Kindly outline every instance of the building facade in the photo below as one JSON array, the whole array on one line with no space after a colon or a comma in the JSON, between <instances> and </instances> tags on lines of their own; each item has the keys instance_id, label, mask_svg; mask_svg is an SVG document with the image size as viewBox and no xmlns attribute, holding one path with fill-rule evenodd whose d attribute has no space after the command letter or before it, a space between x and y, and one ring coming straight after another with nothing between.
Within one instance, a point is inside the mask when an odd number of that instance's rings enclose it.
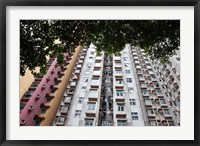
<instances>
[{"instance_id":1,"label":"building facade","mask_svg":"<svg viewBox=\"0 0 200 146\"><path fill-rule=\"evenodd\" d=\"M180 125L180 94L179 90L180 82L174 82L176 81L180 81L180 64L176 63L176 73L173 68L169 69L174 77L173 83L168 85L174 84L172 89L171 86L164 87L162 83L172 81L172 77L166 79L162 81L162 76L157 69L162 68L163 65L148 58L143 49L138 48L127 45L118 57L114 55L110 56L102 51L100 54L96 54L95 45L87 49L84 49L78 58L74 69L64 93L53 124L55 126L176 126ZM170 92L176 89L175 95ZM169 61L173 62L173 56ZM178 58L175 55L174 58ZM168 66L173 66L169 64Z\"/></svg>"},{"instance_id":2,"label":"building facade","mask_svg":"<svg viewBox=\"0 0 200 146\"><path fill-rule=\"evenodd\" d=\"M57 62L57 58L50 58L47 64L46 63L47 70L45 75L39 74L35 77L30 86L20 100L20 126L51 126L53 123L57 110L60 105L60 103L64 93L64 89L66 88L67 84L77 60L78 57L82 49L81 47L78 47L75 52L75 53L72 54L68 53L64 54L64 63L62 66L58 66ZM22 84L20 83L20 85L24 85Z\"/></svg>"},{"instance_id":3,"label":"building facade","mask_svg":"<svg viewBox=\"0 0 200 146\"><path fill-rule=\"evenodd\" d=\"M20 125L23 126L180 126L180 56L179 51L169 60L170 64L163 64L158 61L160 60L152 60L145 54L143 49L127 45L119 55L115 55L109 56L106 52L96 53L95 45L91 45L89 48L84 48L78 47L73 54L64 54L65 63L61 66L57 66L57 58L50 58L47 64L47 71L46 75L39 75L33 80L31 80L32 83L20 100Z\"/></svg>"}]
</instances>

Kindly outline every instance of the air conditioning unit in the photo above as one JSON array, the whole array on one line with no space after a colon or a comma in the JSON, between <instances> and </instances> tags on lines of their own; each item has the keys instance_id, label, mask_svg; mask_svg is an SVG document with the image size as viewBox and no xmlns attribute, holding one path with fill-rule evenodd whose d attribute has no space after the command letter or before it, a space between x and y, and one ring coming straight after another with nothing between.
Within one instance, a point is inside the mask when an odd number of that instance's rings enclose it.
<instances>
[{"instance_id":1,"label":"air conditioning unit","mask_svg":"<svg viewBox=\"0 0 200 146\"><path fill-rule=\"evenodd\" d=\"M46 85L43 85L42 88L43 91L46 87Z\"/></svg>"},{"instance_id":2,"label":"air conditioning unit","mask_svg":"<svg viewBox=\"0 0 200 146\"><path fill-rule=\"evenodd\" d=\"M26 122L25 120L21 120L20 125L21 126L25 126Z\"/></svg>"},{"instance_id":3,"label":"air conditioning unit","mask_svg":"<svg viewBox=\"0 0 200 146\"><path fill-rule=\"evenodd\" d=\"M37 100L41 99L40 98L40 94L37 94L36 97Z\"/></svg>"},{"instance_id":4,"label":"air conditioning unit","mask_svg":"<svg viewBox=\"0 0 200 146\"><path fill-rule=\"evenodd\" d=\"M53 68L51 71L52 75L55 71Z\"/></svg>"},{"instance_id":5,"label":"air conditioning unit","mask_svg":"<svg viewBox=\"0 0 200 146\"><path fill-rule=\"evenodd\" d=\"M47 78L48 82L50 80L50 76L48 76Z\"/></svg>"},{"instance_id":6,"label":"air conditioning unit","mask_svg":"<svg viewBox=\"0 0 200 146\"><path fill-rule=\"evenodd\" d=\"M33 106L29 106L29 107L28 111L31 112L35 109L34 108Z\"/></svg>"}]
</instances>

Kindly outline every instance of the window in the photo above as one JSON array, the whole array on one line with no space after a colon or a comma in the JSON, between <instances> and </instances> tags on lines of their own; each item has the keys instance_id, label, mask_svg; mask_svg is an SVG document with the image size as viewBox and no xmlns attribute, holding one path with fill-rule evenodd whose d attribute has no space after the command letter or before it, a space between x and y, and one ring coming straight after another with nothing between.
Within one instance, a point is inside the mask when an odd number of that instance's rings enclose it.
<instances>
[{"instance_id":1,"label":"window","mask_svg":"<svg viewBox=\"0 0 200 146\"><path fill-rule=\"evenodd\" d=\"M147 113L151 115L154 115L154 113L153 109L147 109Z\"/></svg>"},{"instance_id":2,"label":"window","mask_svg":"<svg viewBox=\"0 0 200 146\"><path fill-rule=\"evenodd\" d=\"M166 101L164 99L160 99L160 103L162 104L166 104Z\"/></svg>"},{"instance_id":3,"label":"window","mask_svg":"<svg viewBox=\"0 0 200 146\"><path fill-rule=\"evenodd\" d=\"M163 95L161 91L157 91L157 95Z\"/></svg>"},{"instance_id":4,"label":"window","mask_svg":"<svg viewBox=\"0 0 200 146\"><path fill-rule=\"evenodd\" d=\"M179 61L180 61L180 57L177 57L176 60Z\"/></svg>"},{"instance_id":5,"label":"window","mask_svg":"<svg viewBox=\"0 0 200 146\"><path fill-rule=\"evenodd\" d=\"M83 86L81 89L81 91L85 92L86 90L86 86Z\"/></svg>"},{"instance_id":6,"label":"window","mask_svg":"<svg viewBox=\"0 0 200 146\"><path fill-rule=\"evenodd\" d=\"M118 111L124 111L124 105L122 104L118 104Z\"/></svg>"},{"instance_id":7,"label":"window","mask_svg":"<svg viewBox=\"0 0 200 146\"><path fill-rule=\"evenodd\" d=\"M117 125L120 126L126 126L126 121L122 120L117 120Z\"/></svg>"},{"instance_id":8,"label":"window","mask_svg":"<svg viewBox=\"0 0 200 146\"><path fill-rule=\"evenodd\" d=\"M94 120L95 119L85 119L85 126L93 126Z\"/></svg>"},{"instance_id":9,"label":"window","mask_svg":"<svg viewBox=\"0 0 200 146\"><path fill-rule=\"evenodd\" d=\"M144 95L148 95L148 91L147 90L143 90L142 92Z\"/></svg>"},{"instance_id":10,"label":"window","mask_svg":"<svg viewBox=\"0 0 200 146\"><path fill-rule=\"evenodd\" d=\"M88 103L87 108L89 110L95 110L95 108L96 104L94 103Z\"/></svg>"},{"instance_id":11,"label":"window","mask_svg":"<svg viewBox=\"0 0 200 146\"><path fill-rule=\"evenodd\" d=\"M134 99L129 99L130 103L130 105L136 105L136 100Z\"/></svg>"},{"instance_id":12,"label":"window","mask_svg":"<svg viewBox=\"0 0 200 146\"><path fill-rule=\"evenodd\" d=\"M155 120L151 120L149 121L150 125L151 126L156 126L157 125Z\"/></svg>"},{"instance_id":13,"label":"window","mask_svg":"<svg viewBox=\"0 0 200 146\"><path fill-rule=\"evenodd\" d=\"M91 82L93 84L99 84L99 79L93 78Z\"/></svg>"},{"instance_id":14,"label":"window","mask_svg":"<svg viewBox=\"0 0 200 146\"><path fill-rule=\"evenodd\" d=\"M91 63L88 63L87 66L89 68L91 68Z\"/></svg>"},{"instance_id":15,"label":"window","mask_svg":"<svg viewBox=\"0 0 200 146\"><path fill-rule=\"evenodd\" d=\"M88 78L84 78L84 82L88 82Z\"/></svg>"},{"instance_id":16,"label":"window","mask_svg":"<svg viewBox=\"0 0 200 146\"><path fill-rule=\"evenodd\" d=\"M133 93L134 90L133 87L129 87L128 90L129 93Z\"/></svg>"},{"instance_id":17,"label":"window","mask_svg":"<svg viewBox=\"0 0 200 146\"><path fill-rule=\"evenodd\" d=\"M78 103L81 104L83 103L84 97L79 97Z\"/></svg>"},{"instance_id":18,"label":"window","mask_svg":"<svg viewBox=\"0 0 200 146\"><path fill-rule=\"evenodd\" d=\"M172 121L168 121L170 127L171 126L175 126L174 122Z\"/></svg>"},{"instance_id":19,"label":"window","mask_svg":"<svg viewBox=\"0 0 200 146\"><path fill-rule=\"evenodd\" d=\"M115 62L116 66L119 66L123 64L119 63L116 63Z\"/></svg>"},{"instance_id":20,"label":"window","mask_svg":"<svg viewBox=\"0 0 200 146\"><path fill-rule=\"evenodd\" d=\"M123 90L117 90L116 93L117 96L123 96L124 94Z\"/></svg>"},{"instance_id":21,"label":"window","mask_svg":"<svg viewBox=\"0 0 200 146\"><path fill-rule=\"evenodd\" d=\"M92 55L91 57L90 55L89 59L93 59Z\"/></svg>"},{"instance_id":22,"label":"window","mask_svg":"<svg viewBox=\"0 0 200 146\"><path fill-rule=\"evenodd\" d=\"M131 78L127 78L127 82L130 83L132 83L132 79Z\"/></svg>"},{"instance_id":23,"label":"window","mask_svg":"<svg viewBox=\"0 0 200 146\"><path fill-rule=\"evenodd\" d=\"M94 55L94 52L90 52L91 55Z\"/></svg>"},{"instance_id":24,"label":"window","mask_svg":"<svg viewBox=\"0 0 200 146\"><path fill-rule=\"evenodd\" d=\"M146 99L144 100L145 104L146 105L152 105L152 103L151 99Z\"/></svg>"},{"instance_id":25,"label":"window","mask_svg":"<svg viewBox=\"0 0 200 146\"><path fill-rule=\"evenodd\" d=\"M125 70L126 74L130 74L130 70L126 70L126 72Z\"/></svg>"},{"instance_id":26,"label":"window","mask_svg":"<svg viewBox=\"0 0 200 146\"><path fill-rule=\"evenodd\" d=\"M138 117L138 113L136 112L131 112L131 116L133 120L138 120L139 118Z\"/></svg>"},{"instance_id":27,"label":"window","mask_svg":"<svg viewBox=\"0 0 200 146\"><path fill-rule=\"evenodd\" d=\"M164 114L166 115L170 115L170 113L169 109L164 109Z\"/></svg>"},{"instance_id":28,"label":"window","mask_svg":"<svg viewBox=\"0 0 200 146\"><path fill-rule=\"evenodd\" d=\"M128 59L128 57L124 57L124 61L127 61Z\"/></svg>"},{"instance_id":29,"label":"window","mask_svg":"<svg viewBox=\"0 0 200 146\"><path fill-rule=\"evenodd\" d=\"M81 113L81 110L76 110L75 113L75 117L80 117Z\"/></svg>"},{"instance_id":30,"label":"window","mask_svg":"<svg viewBox=\"0 0 200 146\"><path fill-rule=\"evenodd\" d=\"M90 90L89 96L92 97L98 97L98 91L96 90Z\"/></svg>"},{"instance_id":31,"label":"window","mask_svg":"<svg viewBox=\"0 0 200 146\"><path fill-rule=\"evenodd\" d=\"M123 80L121 79L116 79L116 83L119 84L123 84Z\"/></svg>"},{"instance_id":32,"label":"window","mask_svg":"<svg viewBox=\"0 0 200 146\"><path fill-rule=\"evenodd\" d=\"M116 70L116 74L121 74L122 72L122 70Z\"/></svg>"},{"instance_id":33,"label":"window","mask_svg":"<svg viewBox=\"0 0 200 146\"><path fill-rule=\"evenodd\" d=\"M129 63L125 63L125 67L129 67Z\"/></svg>"}]
</instances>

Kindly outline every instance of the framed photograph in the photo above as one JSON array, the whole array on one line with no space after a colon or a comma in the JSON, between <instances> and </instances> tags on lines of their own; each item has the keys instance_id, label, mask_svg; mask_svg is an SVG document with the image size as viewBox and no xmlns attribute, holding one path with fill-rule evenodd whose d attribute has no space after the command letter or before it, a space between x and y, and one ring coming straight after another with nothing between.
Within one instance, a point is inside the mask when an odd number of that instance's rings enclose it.
<instances>
[{"instance_id":1,"label":"framed photograph","mask_svg":"<svg viewBox=\"0 0 200 146\"><path fill-rule=\"evenodd\" d=\"M0 37L1 50L0 55L0 85L1 104L0 113L0 145L102 145L176 145L199 145L199 111L198 88L199 82L198 78L199 48L200 4L199 0L171 0L126 0L122 1L118 0L107 1L101 0L94 1L90 0L59 0L40 0L21 1L1 0L0 5L1 12L0 21Z\"/></svg>"}]
</instances>

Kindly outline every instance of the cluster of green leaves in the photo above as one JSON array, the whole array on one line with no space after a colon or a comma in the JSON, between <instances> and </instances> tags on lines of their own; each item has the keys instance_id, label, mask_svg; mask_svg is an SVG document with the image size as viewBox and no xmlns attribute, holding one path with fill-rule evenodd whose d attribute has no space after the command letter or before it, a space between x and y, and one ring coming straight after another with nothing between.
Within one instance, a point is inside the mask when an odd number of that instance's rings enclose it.
<instances>
[{"instance_id":1,"label":"cluster of green leaves","mask_svg":"<svg viewBox=\"0 0 200 146\"><path fill-rule=\"evenodd\" d=\"M58 63L62 64L63 57L63 53L68 52L73 52L75 48L79 45L88 46L92 43L97 47L97 52L104 51L110 55L115 54L119 54L119 52L123 50L125 44L129 44L143 48L149 54L152 59L159 59L163 61L167 61L169 57L175 53L175 50L179 48L180 42L180 20L21 20L20 23L20 74L24 75L26 69L29 68L29 70L33 71L35 67L40 67L43 72L45 69L45 65L47 62L46 56L54 57L58 57ZM57 44L53 43L57 39L61 40L61 44Z\"/></svg>"}]
</instances>

